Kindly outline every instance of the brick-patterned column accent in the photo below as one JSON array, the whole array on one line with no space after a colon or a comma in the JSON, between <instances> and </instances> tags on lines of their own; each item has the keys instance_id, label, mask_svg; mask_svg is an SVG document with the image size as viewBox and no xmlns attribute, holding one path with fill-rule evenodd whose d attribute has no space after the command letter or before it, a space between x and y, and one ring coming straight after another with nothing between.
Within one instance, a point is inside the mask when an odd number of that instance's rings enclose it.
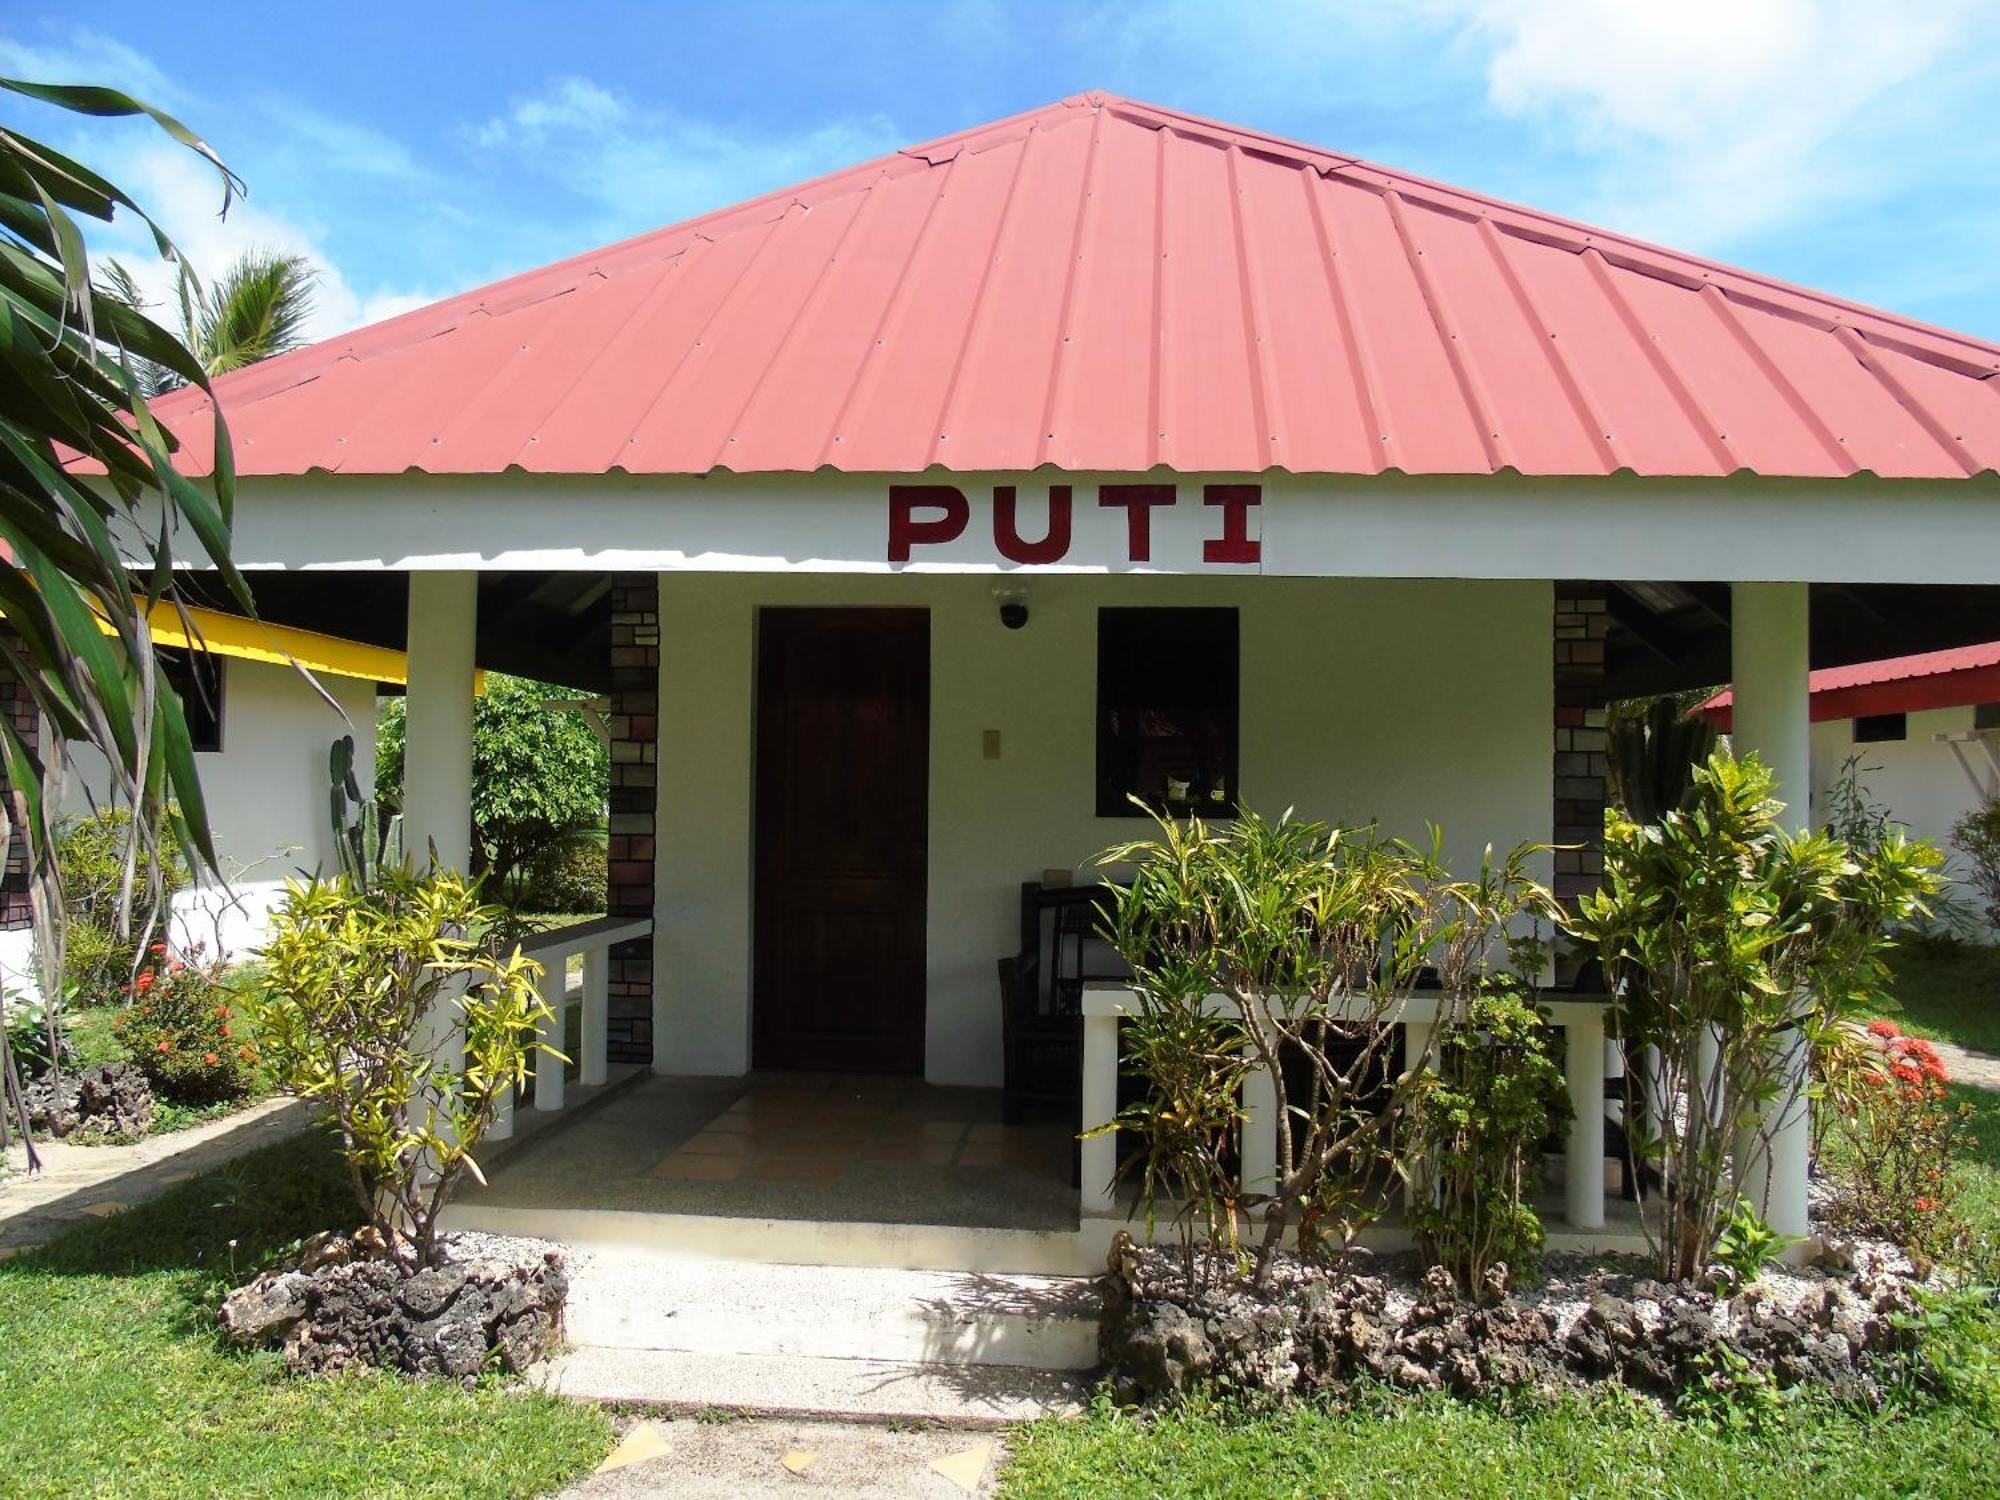
<instances>
[{"instance_id":1,"label":"brick-patterned column accent","mask_svg":"<svg viewBox=\"0 0 2000 1500\"><path fill-rule=\"evenodd\" d=\"M23 930L33 925L28 887L26 843L21 830L21 808L17 802L13 806L13 833L4 870L0 875L0 931ZM31 747L36 746L39 734L39 716L27 687L16 678L10 666L0 660L0 714L4 714L18 736ZM0 795L8 795L5 771L0 767Z\"/></svg>"},{"instance_id":2,"label":"brick-patterned column accent","mask_svg":"<svg viewBox=\"0 0 2000 1500\"><path fill-rule=\"evenodd\" d=\"M650 574L621 574L615 578L611 592L609 724L610 766L607 912L615 916L652 916L655 890L659 636L658 577ZM610 952L608 1052L612 1062L650 1064L653 1056L652 1017L653 941L649 938L614 946Z\"/></svg>"},{"instance_id":3,"label":"brick-patterned column accent","mask_svg":"<svg viewBox=\"0 0 2000 1500\"><path fill-rule=\"evenodd\" d=\"M1603 583L1558 581L1553 584L1554 682L1553 843L1582 847L1557 850L1555 857L1555 893L1565 906L1574 907L1578 897L1599 887L1603 871L1603 822L1607 799L1606 694L1607 589Z\"/></svg>"}]
</instances>

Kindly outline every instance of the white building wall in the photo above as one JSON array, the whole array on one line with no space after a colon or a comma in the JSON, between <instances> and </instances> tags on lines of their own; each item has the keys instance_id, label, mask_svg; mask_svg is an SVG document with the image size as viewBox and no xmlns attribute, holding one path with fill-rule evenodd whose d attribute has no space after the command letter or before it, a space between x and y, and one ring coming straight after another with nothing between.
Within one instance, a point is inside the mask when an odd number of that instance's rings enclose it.
<instances>
[{"instance_id":1,"label":"white building wall","mask_svg":"<svg viewBox=\"0 0 2000 1500\"><path fill-rule=\"evenodd\" d=\"M1241 612L1240 776L1245 803L1272 817L1292 805L1302 816L1382 823L1387 830L1421 840L1427 819L1444 825L1455 865L1474 871L1484 846L1546 840L1552 823L1552 602L1548 583L1048 575L1008 582L1023 586L1032 619L1018 632L1000 626L990 577L667 574L662 578L655 1066L662 1072L736 1074L748 1068L750 1030L752 761L755 616L758 605L922 605L931 611L932 688L926 1076L938 1083L995 1085L1001 1070L994 960L1018 944L1018 885L1050 867L1082 867L1099 848L1143 832L1142 822L1094 816L1096 608L1100 605L1235 605ZM1000 732L1000 759L983 757L984 731Z\"/></svg>"},{"instance_id":2,"label":"white building wall","mask_svg":"<svg viewBox=\"0 0 2000 1500\"><path fill-rule=\"evenodd\" d=\"M1829 810L1829 794L1849 756L1860 756L1860 780L1871 796L1913 835L1934 843L1947 855L1949 871L1962 882L1962 862L1949 841L1954 822L1977 804L1977 793L1950 744L1937 742L1938 734L1962 734L1973 729L1974 709L1968 706L1909 713L1905 740L1856 744L1853 719L1823 721L1812 724L1811 746L1815 823L1825 820ZM1975 744L1959 745L1977 770L1993 774L1983 748ZM1969 902L1974 894L1961 884L1962 893Z\"/></svg>"},{"instance_id":3,"label":"white building wall","mask_svg":"<svg viewBox=\"0 0 2000 1500\"><path fill-rule=\"evenodd\" d=\"M302 871L330 872L337 868L328 803L328 754L333 740L352 732L357 744L357 774L372 788L377 717L375 683L323 674L317 681L339 706L334 707L293 667L225 657L221 749L195 756L227 891L210 882L181 893L175 901L176 941L239 953L259 943L270 906L281 896L284 878ZM65 814L81 814L106 800L110 781L102 757L86 746L73 751L62 802Z\"/></svg>"}]
</instances>

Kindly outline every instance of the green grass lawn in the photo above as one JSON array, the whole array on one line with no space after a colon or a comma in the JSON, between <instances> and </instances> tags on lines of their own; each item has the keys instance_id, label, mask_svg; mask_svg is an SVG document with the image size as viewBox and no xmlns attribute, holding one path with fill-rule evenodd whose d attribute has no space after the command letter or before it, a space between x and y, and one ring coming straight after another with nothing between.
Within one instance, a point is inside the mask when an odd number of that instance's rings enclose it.
<instances>
[{"instance_id":1,"label":"green grass lawn","mask_svg":"<svg viewBox=\"0 0 2000 1500\"><path fill-rule=\"evenodd\" d=\"M1250 1421L1196 1412L1142 1419L1102 1406L1080 1421L1039 1423L1016 1435L1014 1459L1001 1478L1008 1497L1192 1496L1255 1499L1286 1496L1395 1497L1643 1496L1708 1497L1720 1500L1756 1495L1843 1497L1991 1495L1994 1427L1966 1407L1948 1404L1915 1416L1858 1414L1815 1402L1784 1410L1755 1429L1734 1430L1672 1418L1632 1397L1610 1394L1562 1401L1524 1415L1444 1397L1375 1396L1345 1414L1302 1410Z\"/></svg>"},{"instance_id":2,"label":"green grass lawn","mask_svg":"<svg viewBox=\"0 0 2000 1500\"><path fill-rule=\"evenodd\" d=\"M1176 1496L1507 1497L1526 1495L1733 1497L1759 1494L1839 1497L2000 1495L1993 1459L2000 1446L2000 1330L1991 1321L1959 1332L1953 1364L1970 1372L1966 1390L1950 1399L1870 1414L1816 1399L1795 1400L1758 1424L1734 1428L1677 1419L1612 1390L1519 1413L1442 1397L1366 1396L1349 1412L1300 1410L1273 1417L1235 1418L1209 1411L1138 1417L1101 1404L1082 1420L1041 1422L1020 1431L1001 1488L1008 1497ZM2000 1054L2000 951L1968 949L1906 951L1895 956L1899 994L1890 1012L1907 1031ZM1955 1086L1952 1097L1973 1107L1976 1145L1961 1209L1986 1248L1986 1265L2000 1257L2000 1094Z\"/></svg>"},{"instance_id":3,"label":"green grass lawn","mask_svg":"<svg viewBox=\"0 0 2000 1500\"><path fill-rule=\"evenodd\" d=\"M612 1446L610 1423L599 1410L491 1381L474 1390L371 1373L320 1381L290 1378L275 1354L243 1355L222 1345L213 1322L220 1296L313 1231L356 1219L329 1140L317 1131L197 1178L124 1215L78 1229L43 1249L0 1266L0 1493L140 1496L522 1496L544 1493L592 1467Z\"/></svg>"},{"instance_id":4,"label":"green grass lawn","mask_svg":"<svg viewBox=\"0 0 2000 1500\"><path fill-rule=\"evenodd\" d=\"M1894 1001L1883 1009L1905 1032L1934 1040L1943 1040L1992 1055L2000 1055L2000 948L1967 945L1927 946L1904 947L1892 956L1896 988Z\"/></svg>"}]
</instances>

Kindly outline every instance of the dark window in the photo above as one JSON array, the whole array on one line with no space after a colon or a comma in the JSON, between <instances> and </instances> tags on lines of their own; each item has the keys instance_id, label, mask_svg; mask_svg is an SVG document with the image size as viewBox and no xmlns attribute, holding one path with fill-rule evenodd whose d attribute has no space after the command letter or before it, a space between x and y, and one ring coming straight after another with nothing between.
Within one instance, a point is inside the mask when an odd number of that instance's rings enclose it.
<instances>
[{"instance_id":1,"label":"dark window","mask_svg":"<svg viewBox=\"0 0 2000 1500\"><path fill-rule=\"evenodd\" d=\"M180 698L194 750L214 752L222 749L223 694L224 672L222 658L206 652L163 649L157 653L162 678Z\"/></svg>"},{"instance_id":2,"label":"dark window","mask_svg":"<svg viewBox=\"0 0 2000 1500\"><path fill-rule=\"evenodd\" d=\"M1860 716L1854 720L1854 743L1878 743L1904 741L1907 736L1907 716L1903 713L1884 714Z\"/></svg>"},{"instance_id":3,"label":"dark window","mask_svg":"<svg viewBox=\"0 0 2000 1500\"><path fill-rule=\"evenodd\" d=\"M1097 808L1098 816L1139 816L1133 795L1160 811L1229 816L1235 812L1237 795L1239 639L1237 611L1226 608L1103 608L1098 615Z\"/></svg>"},{"instance_id":4,"label":"dark window","mask_svg":"<svg viewBox=\"0 0 2000 1500\"><path fill-rule=\"evenodd\" d=\"M2000 703L1988 703L1974 705L1974 730L2000 729Z\"/></svg>"}]
</instances>

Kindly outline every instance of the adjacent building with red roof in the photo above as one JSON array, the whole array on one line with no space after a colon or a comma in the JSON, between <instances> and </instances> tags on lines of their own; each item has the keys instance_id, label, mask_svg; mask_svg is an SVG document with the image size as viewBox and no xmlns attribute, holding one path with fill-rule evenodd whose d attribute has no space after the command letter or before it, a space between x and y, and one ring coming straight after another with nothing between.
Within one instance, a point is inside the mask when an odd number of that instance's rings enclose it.
<instances>
[{"instance_id":1,"label":"adjacent building with red roof","mask_svg":"<svg viewBox=\"0 0 2000 1500\"><path fill-rule=\"evenodd\" d=\"M1838 785L1849 780L1913 835L1933 842L1957 862L1951 839L1954 826L1969 811L2000 796L2000 640L1968 646L1816 670L1810 673L1811 769L1815 815L1823 820L1832 810ZM1733 692L1725 688L1698 708L1726 731L1732 723ZM1981 908L1968 891L1965 912L1976 919Z\"/></svg>"}]
</instances>

